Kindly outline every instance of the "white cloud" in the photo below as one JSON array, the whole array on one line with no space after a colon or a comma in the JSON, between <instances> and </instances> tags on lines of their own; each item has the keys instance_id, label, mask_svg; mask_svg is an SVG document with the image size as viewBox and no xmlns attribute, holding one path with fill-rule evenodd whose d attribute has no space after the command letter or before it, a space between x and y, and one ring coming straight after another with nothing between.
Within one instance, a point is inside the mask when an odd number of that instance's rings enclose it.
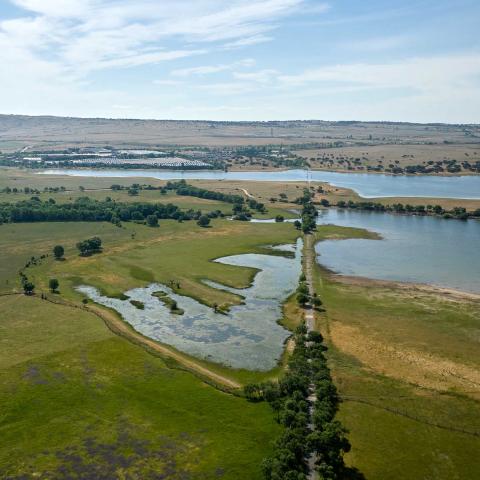
<instances>
[{"instance_id":1,"label":"white cloud","mask_svg":"<svg viewBox=\"0 0 480 480\"><path fill-rule=\"evenodd\" d=\"M278 74L278 70L268 69L264 69L259 71L253 72L234 72L233 77L239 80L250 81L263 84L269 83L273 82Z\"/></svg>"},{"instance_id":2,"label":"white cloud","mask_svg":"<svg viewBox=\"0 0 480 480\"><path fill-rule=\"evenodd\" d=\"M421 91L441 91L452 88L461 88L469 85L473 86L474 77L480 74L480 54L473 54L469 55L455 55L423 58L419 57L390 63L374 64L361 63L327 66L309 70L293 75L281 75L278 80L285 86L301 86L315 84L320 87L324 84L330 84L334 83L340 86L364 88L409 88Z\"/></svg>"},{"instance_id":3,"label":"white cloud","mask_svg":"<svg viewBox=\"0 0 480 480\"><path fill-rule=\"evenodd\" d=\"M274 62L266 55L264 62L248 58L239 61L236 50L274 40L280 25L287 20L298 27L301 15L310 22L322 22L317 16L329 8L328 4L313 0L135 0L9 0L24 11L16 18L0 21L0 107L3 112L93 116L128 115L137 117L200 116L216 115L223 119L241 114L253 118L345 118L438 121L477 121L480 108L480 53L407 58L408 48L402 51L403 59L380 63L342 63L326 65L311 63L322 57L320 45L293 44L281 62ZM367 32L355 42L339 31L336 45L355 52L369 53L404 46L413 39L403 36L371 37ZM363 16L327 18L325 24L376 21L405 14L400 11L368 12ZM123 69L162 63L171 62L170 73L161 67L137 69L127 87ZM271 56L283 56L284 52L271 49ZM315 66L302 71L299 64ZM298 37L300 42L309 41L307 35Z\"/></svg>"},{"instance_id":4,"label":"white cloud","mask_svg":"<svg viewBox=\"0 0 480 480\"><path fill-rule=\"evenodd\" d=\"M171 72L171 75L179 77L187 77L195 75L204 75L217 73L226 71L230 71L236 68L240 68L251 67L256 63L254 59L245 59L229 64L205 65L180 69L176 69Z\"/></svg>"},{"instance_id":5,"label":"white cloud","mask_svg":"<svg viewBox=\"0 0 480 480\"><path fill-rule=\"evenodd\" d=\"M205 52L205 47L170 48L172 43L234 42L238 40L248 45L247 37L261 39L264 32L273 30L277 26L274 22L302 4L303 0L267 0L252 2L245 0L234 0L228 3L217 0L164 0L160 2L152 0L141 0L134 2L103 0L13 0L16 5L25 9L28 14L12 20L0 22L1 46L5 49L24 49L29 55L62 67L78 75L84 75L94 70L116 67L124 67L169 60Z\"/></svg>"},{"instance_id":6,"label":"white cloud","mask_svg":"<svg viewBox=\"0 0 480 480\"><path fill-rule=\"evenodd\" d=\"M167 79L157 79L153 81L153 84L163 86L169 86L173 87L180 86L185 84L185 82L179 80Z\"/></svg>"},{"instance_id":7,"label":"white cloud","mask_svg":"<svg viewBox=\"0 0 480 480\"><path fill-rule=\"evenodd\" d=\"M252 83L246 82L240 82L231 81L227 82L221 82L199 85L196 89L203 91L208 92L213 95L218 95L222 96L227 95L229 96L234 95L240 95L249 93L253 92L257 90L258 86Z\"/></svg>"},{"instance_id":8,"label":"white cloud","mask_svg":"<svg viewBox=\"0 0 480 480\"><path fill-rule=\"evenodd\" d=\"M346 49L355 51L366 52L375 52L389 50L399 48L411 43L413 39L405 35L394 35L390 36L386 36L363 38L353 40L346 42L341 42L340 46Z\"/></svg>"},{"instance_id":9,"label":"white cloud","mask_svg":"<svg viewBox=\"0 0 480 480\"><path fill-rule=\"evenodd\" d=\"M56 17L74 17L86 14L92 6L92 2L89 0L13 0L13 3L20 7L30 11L49 16Z\"/></svg>"},{"instance_id":10,"label":"white cloud","mask_svg":"<svg viewBox=\"0 0 480 480\"><path fill-rule=\"evenodd\" d=\"M251 46L271 41L273 40L273 37L261 34L252 36L241 38L232 42L229 42L224 45L224 49L232 49L239 48L247 46Z\"/></svg>"}]
</instances>

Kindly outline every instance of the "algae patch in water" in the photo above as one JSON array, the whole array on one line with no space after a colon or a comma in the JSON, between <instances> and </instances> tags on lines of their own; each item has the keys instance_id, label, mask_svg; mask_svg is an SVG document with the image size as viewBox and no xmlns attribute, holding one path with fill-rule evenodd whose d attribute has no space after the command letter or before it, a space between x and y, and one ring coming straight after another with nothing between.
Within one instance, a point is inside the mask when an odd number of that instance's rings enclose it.
<instances>
[{"instance_id":1,"label":"algae patch in water","mask_svg":"<svg viewBox=\"0 0 480 480\"><path fill-rule=\"evenodd\" d=\"M228 312L221 312L201 303L190 297L182 295L165 285L154 283L142 288L137 288L124 292L130 300L124 300L103 296L96 288L89 286L81 286L76 289L94 301L115 310L140 333L152 339L172 346L191 355L223 364L230 367L266 371L276 366L283 352L285 341L291 333L277 323L282 317L282 302L295 291L301 271L301 258L302 242L299 238L295 246L284 246L284 250L290 250L294 255L245 254L219 258L216 262L234 266L254 268L257 272L252 283L248 288L238 289L210 281L205 281L210 287L225 290L244 298L243 304L232 306ZM132 301L141 302L144 306L143 311L132 305ZM176 311L171 309L176 302Z\"/></svg>"}]
</instances>

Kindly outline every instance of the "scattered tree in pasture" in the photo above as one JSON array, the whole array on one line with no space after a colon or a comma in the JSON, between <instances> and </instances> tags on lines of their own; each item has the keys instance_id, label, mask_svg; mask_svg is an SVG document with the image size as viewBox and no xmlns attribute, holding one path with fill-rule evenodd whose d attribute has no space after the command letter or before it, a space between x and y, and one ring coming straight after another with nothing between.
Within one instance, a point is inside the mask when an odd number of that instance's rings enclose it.
<instances>
[{"instance_id":1,"label":"scattered tree in pasture","mask_svg":"<svg viewBox=\"0 0 480 480\"><path fill-rule=\"evenodd\" d=\"M27 281L23 283L23 289L25 294L28 295L32 295L34 292L35 286L32 282L28 281Z\"/></svg>"},{"instance_id":2,"label":"scattered tree in pasture","mask_svg":"<svg viewBox=\"0 0 480 480\"><path fill-rule=\"evenodd\" d=\"M59 286L59 282L58 279L54 278L51 278L49 281L49 288L53 294L54 293L57 291L57 290Z\"/></svg>"},{"instance_id":3,"label":"scattered tree in pasture","mask_svg":"<svg viewBox=\"0 0 480 480\"><path fill-rule=\"evenodd\" d=\"M146 222L148 226L153 227L158 227L158 218L156 215L152 214L146 217Z\"/></svg>"},{"instance_id":4,"label":"scattered tree in pasture","mask_svg":"<svg viewBox=\"0 0 480 480\"><path fill-rule=\"evenodd\" d=\"M88 256L94 253L98 253L102 251L102 240L98 237L94 237L77 243L77 248L80 252L80 256Z\"/></svg>"},{"instance_id":5,"label":"scattered tree in pasture","mask_svg":"<svg viewBox=\"0 0 480 480\"><path fill-rule=\"evenodd\" d=\"M64 247L60 245L56 245L53 249L54 256L56 260L59 260L63 259L64 255Z\"/></svg>"},{"instance_id":6,"label":"scattered tree in pasture","mask_svg":"<svg viewBox=\"0 0 480 480\"><path fill-rule=\"evenodd\" d=\"M209 217L205 215L201 215L198 220L197 223L199 226L203 227L207 227L210 223L210 219Z\"/></svg>"}]
</instances>

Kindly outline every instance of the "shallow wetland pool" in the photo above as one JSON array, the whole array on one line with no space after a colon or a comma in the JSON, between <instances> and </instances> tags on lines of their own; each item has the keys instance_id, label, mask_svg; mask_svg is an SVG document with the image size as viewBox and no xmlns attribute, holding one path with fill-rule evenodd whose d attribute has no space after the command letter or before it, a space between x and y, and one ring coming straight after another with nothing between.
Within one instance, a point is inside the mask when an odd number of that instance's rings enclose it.
<instances>
[{"instance_id":1,"label":"shallow wetland pool","mask_svg":"<svg viewBox=\"0 0 480 480\"><path fill-rule=\"evenodd\" d=\"M245 254L226 257L215 260L217 262L240 267L254 268L259 270L250 286L244 289L238 289L205 280L210 287L229 291L243 298L242 304L231 307L227 313L220 313L190 297L178 294L166 285L154 283L144 288L137 288L124 292L128 299L120 299L103 296L95 287L83 285L76 289L97 303L116 310L135 330L148 337L171 346L189 354L234 368L266 371L275 367L282 354L285 341L291 334L277 322L282 319L282 302L295 291L301 271L301 260L302 242L299 238L295 246L287 245L273 248L285 251L287 255ZM172 313L168 305L153 294L162 291L183 310L183 314Z\"/></svg>"}]
</instances>

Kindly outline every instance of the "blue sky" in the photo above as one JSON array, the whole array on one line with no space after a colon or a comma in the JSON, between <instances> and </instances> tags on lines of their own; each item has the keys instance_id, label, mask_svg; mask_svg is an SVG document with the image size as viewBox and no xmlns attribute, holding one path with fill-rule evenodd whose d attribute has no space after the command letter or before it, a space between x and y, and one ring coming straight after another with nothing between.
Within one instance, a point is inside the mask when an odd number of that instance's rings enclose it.
<instances>
[{"instance_id":1,"label":"blue sky","mask_svg":"<svg viewBox=\"0 0 480 480\"><path fill-rule=\"evenodd\" d=\"M300 119L417 121L422 122L480 123L480 2L476 0L363 1L281 0L0 0L0 113L41 114L90 117L240 120Z\"/></svg>"}]
</instances>

